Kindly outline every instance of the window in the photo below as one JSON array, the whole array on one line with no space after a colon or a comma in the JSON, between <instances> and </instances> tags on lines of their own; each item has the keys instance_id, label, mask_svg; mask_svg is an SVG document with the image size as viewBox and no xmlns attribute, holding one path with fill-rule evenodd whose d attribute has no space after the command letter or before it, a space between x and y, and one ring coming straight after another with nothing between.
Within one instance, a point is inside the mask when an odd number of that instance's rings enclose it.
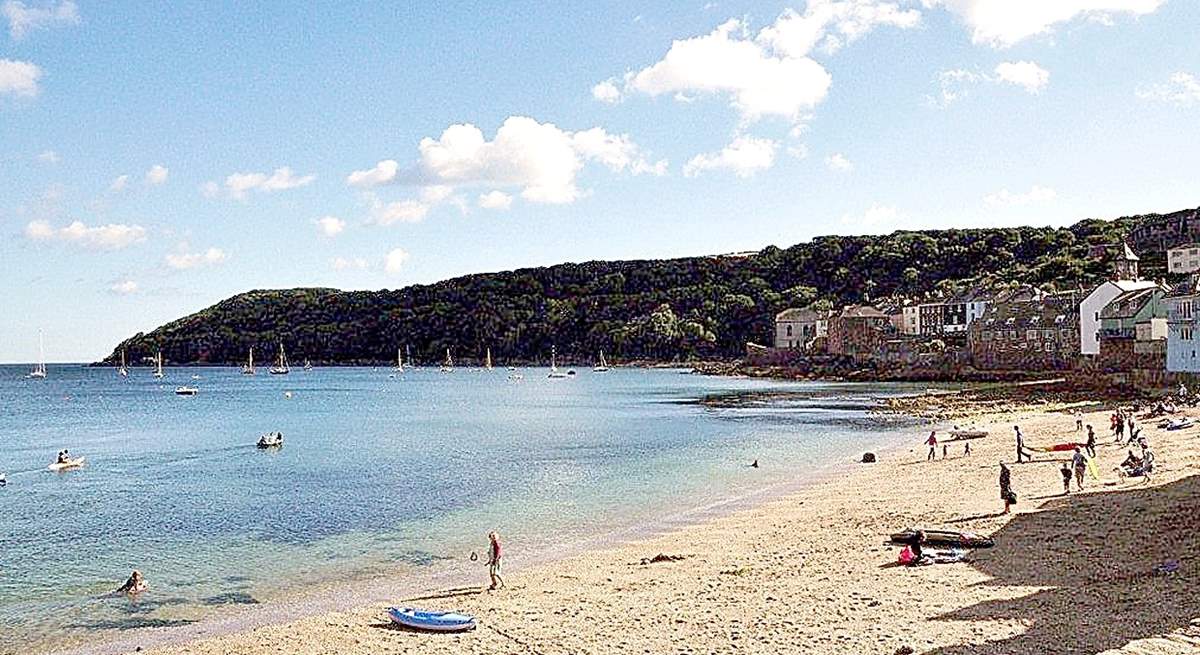
<instances>
[{"instance_id":1,"label":"window","mask_svg":"<svg viewBox=\"0 0 1200 655\"><path fill-rule=\"evenodd\" d=\"M1008 338L1011 340L1017 340L1017 331L1015 330L1009 330L1008 333Z\"/></svg>"},{"instance_id":2,"label":"window","mask_svg":"<svg viewBox=\"0 0 1200 655\"><path fill-rule=\"evenodd\" d=\"M793 330L791 325L787 325L786 328L786 336L791 337L793 334Z\"/></svg>"}]
</instances>

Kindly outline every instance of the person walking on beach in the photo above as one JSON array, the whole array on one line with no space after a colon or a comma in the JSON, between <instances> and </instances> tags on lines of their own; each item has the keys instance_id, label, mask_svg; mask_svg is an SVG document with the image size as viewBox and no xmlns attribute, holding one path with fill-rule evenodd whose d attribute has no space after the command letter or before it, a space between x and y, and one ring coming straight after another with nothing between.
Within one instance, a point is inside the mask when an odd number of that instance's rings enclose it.
<instances>
[{"instance_id":1,"label":"person walking on beach","mask_svg":"<svg viewBox=\"0 0 1200 655\"><path fill-rule=\"evenodd\" d=\"M1083 491L1083 481L1087 466L1087 459L1079 447L1076 445L1072 459L1072 465L1074 472L1076 483L1079 491Z\"/></svg>"},{"instance_id":2,"label":"person walking on beach","mask_svg":"<svg viewBox=\"0 0 1200 655\"><path fill-rule=\"evenodd\" d=\"M502 562L502 548L498 534L494 530L488 534L489 540L489 559L487 563L489 568L489 573L491 584L488 590L493 591L504 586L504 582L501 576Z\"/></svg>"},{"instance_id":3,"label":"person walking on beach","mask_svg":"<svg viewBox=\"0 0 1200 655\"><path fill-rule=\"evenodd\" d=\"M1075 422L1075 428L1076 432L1082 431L1083 425L1082 415L1079 410L1075 410L1074 414Z\"/></svg>"},{"instance_id":4,"label":"person walking on beach","mask_svg":"<svg viewBox=\"0 0 1200 655\"><path fill-rule=\"evenodd\" d=\"M1011 506L1016 503L1017 499L1011 487L1011 473L1007 466L1002 462L1000 462L1000 472L999 476L1000 496L1004 503L1004 507L1003 514L1009 514Z\"/></svg>"},{"instance_id":5,"label":"person walking on beach","mask_svg":"<svg viewBox=\"0 0 1200 655\"><path fill-rule=\"evenodd\" d=\"M1070 490L1070 486L1072 475L1071 469L1065 461L1061 468L1062 481L1064 490L1063 494L1068 495Z\"/></svg>"},{"instance_id":6,"label":"person walking on beach","mask_svg":"<svg viewBox=\"0 0 1200 655\"><path fill-rule=\"evenodd\" d=\"M936 431L931 431L930 435L924 443L929 446L929 450L927 458L927 461L931 461L936 459L936 447L938 442L936 436Z\"/></svg>"},{"instance_id":7,"label":"person walking on beach","mask_svg":"<svg viewBox=\"0 0 1200 655\"><path fill-rule=\"evenodd\" d=\"M963 456L971 456L971 444L970 440L966 440L964 444L964 451Z\"/></svg>"},{"instance_id":8,"label":"person walking on beach","mask_svg":"<svg viewBox=\"0 0 1200 655\"><path fill-rule=\"evenodd\" d=\"M1019 426L1014 426L1014 429L1016 441L1017 463L1020 463L1024 461L1032 461L1032 457L1025 451L1023 439L1023 435L1020 430Z\"/></svg>"},{"instance_id":9,"label":"person walking on beach","mask_svg":"<svg viewBox=\"0 0 1200 655\"><path fill-rule=\"evenodd\" d=\"M1085 447L1090 457L1095 458L1096 454L1095 450L1096 444L1096 440L1093 428L1090 424L1086 426L1087 430L1087 439Z\"/></svg>"}]
</instances>

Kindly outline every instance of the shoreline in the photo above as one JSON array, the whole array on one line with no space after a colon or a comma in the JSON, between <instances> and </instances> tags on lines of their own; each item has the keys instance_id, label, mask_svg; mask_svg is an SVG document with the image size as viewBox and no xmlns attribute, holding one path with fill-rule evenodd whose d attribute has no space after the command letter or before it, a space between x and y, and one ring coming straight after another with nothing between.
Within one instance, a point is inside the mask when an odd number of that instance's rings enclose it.
<instances>
[{"instance_id":1,"label":"shoreline","mask_svg":"<svg viewBox=\"0 0 1200 655\"><path fill-rule=\"evenodd\" d=\"M257 605L225 607L192 623L177 626L132 628L127 634L105 635L96 644L51 646L33 651L45 655L114 655L131 652L154 652L158 649L184 648L199 641L225 638L300 621L433 594L449 589L472 588L472 584L487 579L482 567L464 560L455 560L439 571L422 571L420 567L412 566L401 572L374 578L364 577L345 582L320 584L316 590L284 590ZM698 528L713 521L795 495L842 472L863 465L856 461L846 460L821 465L794 478L774 482L743 492L726 494L718 500L672 512L636 519L633 523L606 531L593 537L548 545L520 555L506 555L506 569L519 570L555 565L596 549L612 549L644 543L676 531ZM866 447L877 454L897 452L905 447L908 438L886 432ZM86 636L71 641L86 642Z\"/></svg>"}]
</instances>

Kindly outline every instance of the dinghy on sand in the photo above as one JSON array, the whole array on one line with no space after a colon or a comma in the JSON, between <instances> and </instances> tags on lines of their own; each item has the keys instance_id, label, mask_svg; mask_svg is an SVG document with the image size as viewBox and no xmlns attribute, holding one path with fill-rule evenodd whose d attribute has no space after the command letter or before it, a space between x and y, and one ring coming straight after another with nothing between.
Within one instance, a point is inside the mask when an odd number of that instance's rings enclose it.
<instances>
[{"instance_id":1,"label":"dinghy on sand","mask_svg":"<svg viewBox=\"0 0 1200 655\"><path fill-rule=\"evenodd\" d=\"M452 612L437 612L420 610L412 608L397 608L393 607L388 609L389 618L396 624L410 628L419 630L439 632L458 632L476 629L476 623L474 617L464 614Z\"/></svg>"}]
</instances>

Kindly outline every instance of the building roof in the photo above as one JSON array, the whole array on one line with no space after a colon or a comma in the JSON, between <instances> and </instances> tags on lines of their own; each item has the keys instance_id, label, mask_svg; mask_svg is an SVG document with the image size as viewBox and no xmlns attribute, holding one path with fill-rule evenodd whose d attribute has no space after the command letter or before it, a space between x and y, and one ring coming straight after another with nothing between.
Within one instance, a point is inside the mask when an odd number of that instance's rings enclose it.
<instances>
[{"instance_id":1,"label":"building roof","mask_svg":"<svg viewBox=\"0 0 1200 655\"><path fill-rule=\"evenodd\" d=\"M1164 292L1160 287L1156 287L1135 290L1125 292L1113 299L1109 304L1104 307L1100 313L1101 319L1113 319L1132 318L1142 311L1148 303L1163 297Z\"/></svg>"},{"instance_id":2,"label":"building roof","mask_svg":"<svg viewBox=\"0 0 1200 655\"><path fill-rule=\"evenodd\" d=\"M1121 245L1123 245L1123 250L1121 258L1127 261L1140 261L1139 257L1135 254L1126 241Z\"/></svg>"},{"instance_id":3,"label":"building roof","mask_svg":"<svg viewBox=\"0 0 1200 655\"><path fill-rule=\"evenodd\" d=\"M783 321L812 322L828 318L830 312L814 310L810 307L803 308L791 308L784 310L775 316L776 322Z\"/></svg>"},{"instance_id":4,"label":"building roof","mask_svg":"<svg viewBox=\"0 0 1200 655\"><path fill-rule=\"evenodd\" d=\"M859 318L881 318L886 319L888 316L874 307L867 305L851 305L843 308L839 316L844 319Z\"/></svg>"},{"instance_id":5,"label":"building roof","mask_svg":"<svg viewBox=\"0 0 1200 655\"><path fill-rule=\"evenodd\" d=\"M1011 329L1078 328L1078 318L1080 294L1074 292L1044 295L1039 300L1025 300L991 303L982 317L972 324L972 329L996 330Z\"/></svg>"}]
</instances>

